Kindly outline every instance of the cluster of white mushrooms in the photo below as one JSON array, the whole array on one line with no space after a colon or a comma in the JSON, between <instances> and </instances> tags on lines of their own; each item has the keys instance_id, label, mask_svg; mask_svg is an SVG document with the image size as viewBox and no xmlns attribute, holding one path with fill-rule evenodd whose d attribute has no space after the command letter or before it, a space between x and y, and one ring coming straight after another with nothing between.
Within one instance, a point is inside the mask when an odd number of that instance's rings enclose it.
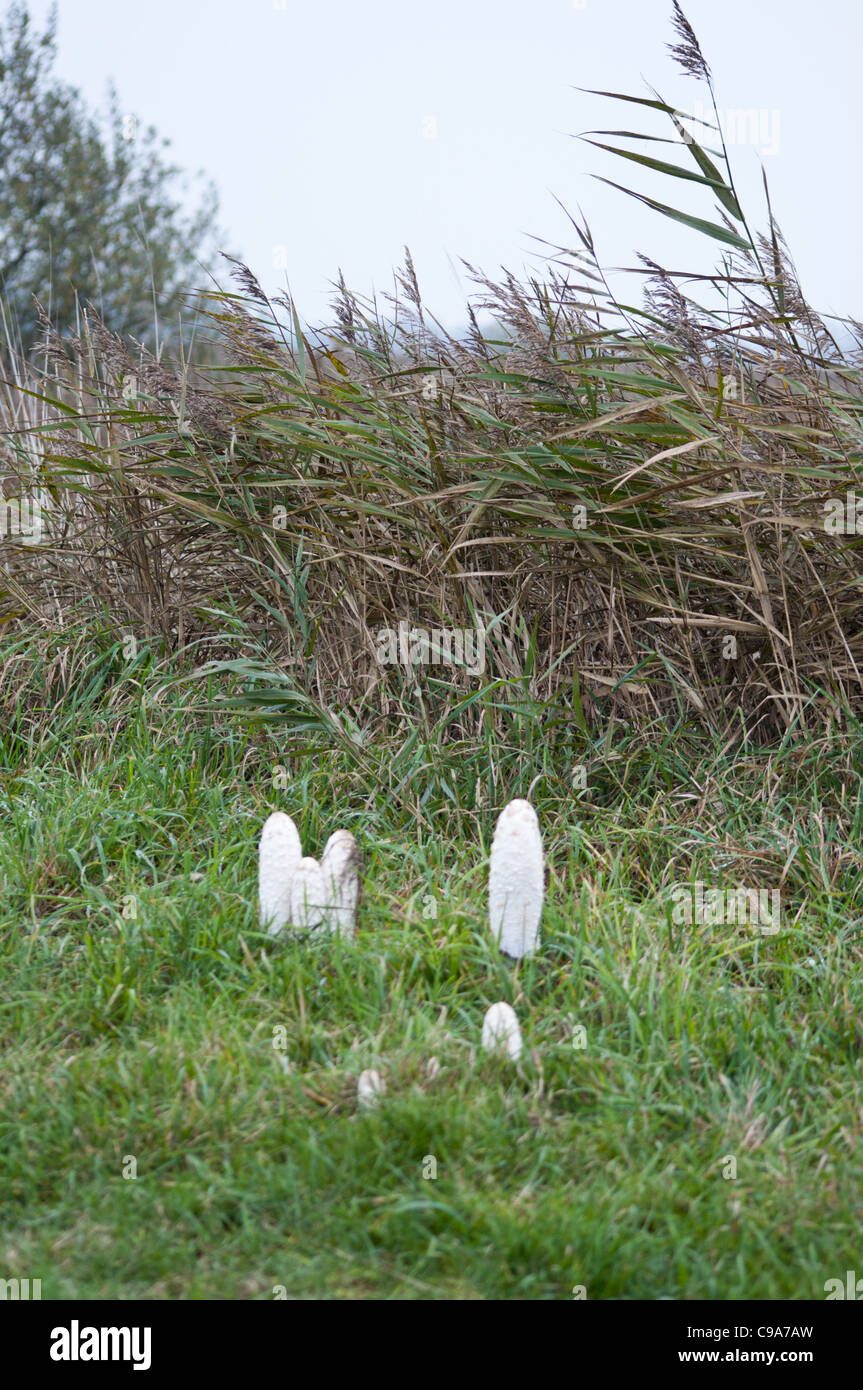
<instances>
[{"instance_id":1,"label":"cluster of white mushrooms","mask_svg":"<svg viewBox=\"0 0 863 1390\"><path fill-rule=\"evenodd\" d=\"M321 929L350 938L354 932L360 885L358 847L354 836L348 830L337 830L327 841L320 863L313 858L303 856L299 833L290 815L277 811L270 815L263 828L259 845L259 893L260 925L272 936L280 935L290 926L303 930Z\"/></svg>"},{"instance_id":2,"label":"cluster of white mushrooms","mask_svg":"<svg viewBox=\"0 0 863 1390\"><path fill-rule=\"evenodd\" d=\"M350 939L354 936L360 892L360 856L355 838L348 830L337 830L327 842L320 862L303 855L299 833L291 817L279 810L270 815L263 828L259 846L259 900L261 928L275 938L291 928L299 932L324 931ZM544 866L542 842L536 812L527 800L512 800L499 815L492 843L489 868L489 915L492 934L502 952L515 960L532 955L537 945L544 890ZM482 1027L482 1046L489 1051L502 1051L514 1061L522 1054L522 1038L517 1018L510 1004L498 1001L487 1010ZM363 1071L358 1082L358 1102L364 1109L375 1105L383 1092L383 1080L375 1070Z\"/></svg>"}]
</instances>

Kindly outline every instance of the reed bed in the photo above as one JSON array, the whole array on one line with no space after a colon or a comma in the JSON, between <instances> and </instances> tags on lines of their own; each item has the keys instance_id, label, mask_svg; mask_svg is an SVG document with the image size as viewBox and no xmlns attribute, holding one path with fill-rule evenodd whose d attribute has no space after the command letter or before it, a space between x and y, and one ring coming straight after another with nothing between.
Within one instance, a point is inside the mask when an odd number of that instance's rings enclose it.
<instances>
[{"instance_id":1,"label":"reed bed","mask_svg":"<svg viewBox=\"0 0 863 1390\"><path fill-rule=\"evenodd\" d=\"M620 304L599 264L589 226L572 220L579 249L551 248L542 278L490 280L468 265L477 290L467 308L469 331L457 339L425 307L408 250L386 313L338 283L334 324L309 334L287 296L268 299L249 267L231 261L233 288L209 295L200 312L221 347L215 364L169 363L112 334L90 309L78 337L61 340L47 320L39 366L9 357L4 372L0 466L6 499L25 491L42 498L43 541L0 546L0 623L34 623L54 635L83 614L182 657L234 689L234 703L271 718L358 729L417 711L465 734L525 699L584 730L612 716L638 726L668 716L764 739L833 720L840 705L860 706L863 635L855 493L861 466L860 324L844 323L844 344L806 302L769 202L767 232L754 233L739 205L726 145L712 157L662 100L608 95L669 122L683 163L673 164L590 137L594 143L717 202L715 222L649 199L660 214L689 224L722 250L712 274L682 276L642 257L646 291L640 308ZM486 656L482 678L458 666L385 664L376 655L380 632L400 625L481 633ZM679 9L676 57L713 95L712 76Z\"/></svg>"}]
</instances>

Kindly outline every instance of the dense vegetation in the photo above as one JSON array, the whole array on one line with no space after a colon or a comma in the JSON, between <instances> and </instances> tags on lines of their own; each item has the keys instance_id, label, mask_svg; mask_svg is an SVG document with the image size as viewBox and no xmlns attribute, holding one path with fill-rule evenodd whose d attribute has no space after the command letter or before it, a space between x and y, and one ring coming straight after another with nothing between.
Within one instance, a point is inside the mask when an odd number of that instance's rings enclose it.
<instances>
[{"instance_id":1,"label":"dense vegetation","mask_svg":"<svg viewBox=\"0 0 863 1390\"><path fill-rule=\"evenodd\" d=\"M720 205L710 219L653 201L723 247L704 301L653 262L642 307L620 305L606 284L587 225L574 223L581 251L559 251L544 282L485 281L464 340L434 326L406 256L402 301L387 320L341 285L335 326L312 340L290 300L270 302L247 267L233 262L236 289L201 309L222 345L216 365L169 365L87 315L77 336L48 331L43 369L8 352L0 465L6 499L36 499L43 521L0 542L0 1085L0 1270L43 1278L45 1297L360 1297L817 1298L858 1259L856 1210L861 1179L861 607L854 493L860 460L860 364L805 302L774 216L758 236L739 207L729 157L687 136L680 114L656 96L634 108L668 123L682 163L655 160L631 131L626 155ZM363 845L365 886L357 940L271 941L257 929L256 834L272 807L290 811L313 855L338 825ZM529 797L540 815L549 875L539 954L514 966L494 949L486 918L487 852L496 814L514 796ZM484 669L378 660L379 632L402 624L483 634ZM701 885L779 894L778 931L729 920L681 922L674 893ZM526 1041L517 1066L480 1051L482 1013L499 998L515 1006ZM676 58L713 94L712 75L678 6ZM357 1109L356 1079L367 1066L382 1072L387 1092L374 1110ZM479 331L480 312L497 319L496 337Z\"/></svg>"}]
</instances>

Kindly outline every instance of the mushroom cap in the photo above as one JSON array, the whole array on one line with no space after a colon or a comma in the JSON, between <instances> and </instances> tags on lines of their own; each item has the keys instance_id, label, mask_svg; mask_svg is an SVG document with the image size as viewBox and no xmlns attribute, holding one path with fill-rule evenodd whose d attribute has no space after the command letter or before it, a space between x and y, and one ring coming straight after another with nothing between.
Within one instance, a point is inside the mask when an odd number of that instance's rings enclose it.
<instances>
[{"instance_id":1,"label":"mushroom cap","mask_svg":"<svg viewBox=\"0 0 863 1390\"><path fill-rule=\"evenodd\" d=\"M327 903L327 920L330 930L347 938L353 935L360 890L360 853L356 840L350 831L342 829L335 832L328 839L320 863Z\"/></svg>"},{"instance_id":2,"label":"mushroom cap","mask_svg":"<svg viewBox=\"0 0 863 1390\"><path fill-rule=\"evenodd\" d=\"M269 816L264 825L260 836L258 873L259 887L259 916L261 928L266 928L271 936L277 935L289 924L291 915L291 886L294 873L302 857L300 837L292 818L279 810Z\"/></svg>"},{"instance_id":3,"label":"mushroom cap","mask_svg":"<svg viewBox=\"0 0 863 1390\"><path fill-rule=\"evenodd\" d=\"M520 1057L523 1045L521 1031L515 1011L508 1003L500 1001L490 1006L484 1017L482 1031L482 1046L488 1051L504 1049L510 1059L516 1060Z\"/></svg>"},{"instance_id":4,"label":"mushroom cap","mask_svg":"<svg viewBox=\"0 0 863 1390\"><path fill-rule=\"evenodd\" d=\"M360 1075L357 1086L357 1095L358 1103L361 1108L368 1109L373 1107L377 1104L385 1089L383 1081L378 1071L373 1069L366 1069Z\"/></svg>"},{"instance_id":5,"label":"mushroom cap","mask_svg":"<svg viewBox=\"0 0 863 1390\"><path fill-rule=\"evenodd\" d=\"M291 920L294 927L307 930L318 927L324 920L327 903L327 895L320 866L316 860L310 857L300 859L293 875L291 890Z\"/></svg>"},{"instance_id":6,"label":"mushroom cap","mask_svg":"<svg viewBox=\"0 0 863 1390\"><path fill-rule=\"evenodd\" d=\"M492 932L502 951L516 959L533 953L536 946L543 901L544 864L542 843L537 815L530 803L522 799L515 799L504 808L497 822L491 849L489 869L489 913Z\"/></svg>"}]
</instances>

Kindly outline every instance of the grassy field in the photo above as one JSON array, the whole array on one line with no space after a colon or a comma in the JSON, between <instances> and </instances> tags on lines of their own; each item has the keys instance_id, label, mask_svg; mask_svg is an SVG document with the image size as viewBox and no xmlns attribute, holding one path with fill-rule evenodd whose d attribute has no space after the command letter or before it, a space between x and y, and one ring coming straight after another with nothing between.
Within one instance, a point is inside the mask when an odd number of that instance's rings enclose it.
<instances>
[{"instance_id":1,"label":"grassy field","mask_svg":"<svg viewBox=\"0 0 863 1390\"><path fill-rule=\"evenodd\" d=\"M233 290L210 297L212 360L172 362L116 337L90 307L74 340L47 329L39 364L5 345L0 402L0 1278L42 1279L43 1298L814 1299L860 1264L863 834L861 797L863 653L863 326L821 318L807 303L769 201L763 233L743 213L721 130L701 145L669 102L617 95L659 131L595 131L636 148L591 142L641 176L672 181L691 212L616 185L722 250L712 274L667 271L646 257L641 305L615 300L584 218L539 280L485 280L458 341L424 308L408 250L390 317L339 283L335 325L310 339L290 298L268 299L248 266L232 261ZM292 815L312 856L338 827L354 832L365 862L357 940L270 939L258 930L256 851L262 822L277 807ZM516 796L538 811L548 867L540 950L516 966L498 953L487 922L488 851L497 815ZM375 643L407 624L483 640L477 667L382 659ZM687 921L680 907L699 887L771 894L776 931L729 916ZM500 999L516 1008L526 1046L516 1065L481 1049L483 1013ZM677 5L675 58L715 104L712 75ZM386 1084L376 1108L357 1105L358 1076L373 1066Z\"/></svg>"},{"instance_id":2,"label":"grassy field","mask_svg":"<svg viewBox=\"0 0 863 1390\"><path fill-rule=\"evenodd\" d=\"M765 750L711 747L681 726L577 741L543 727L480 752L415 738L367 749L376 777L337 750L306 751L277 734L191 711L189 688L142 656L130 668L109 645L55 697L50 719L32 719L21 680L44 681L42 657L5 644L19 677L20 705L7 708L0 737L0 1034L3 1056L0 1120L0 1270L43 1281L43 1297L259 1299L325 1297L570 1299L581 1285L589 1298L816 1298L859 1259L861 1160L861 862L860 732ZM277 806L294 815L313 854L336 825L354 828L365 854L365 892L357 941L269 941L257 931L255 841L265 814ZM529 793L540 814L550 878L539 954L515 967L496 952L486 921L487 850L496 813L508 798ZM781 931L675 923L668 888L698 880L782 888ZM482 1013L498 998L514 1003L526 1040L518 1065L481 1052ZM375 1111L357 1109L356 1078L369 1065L383 1073L387 1092ZM573 766L586 768L586 791L572 792Z\"/></svg>"}]
</instances>

